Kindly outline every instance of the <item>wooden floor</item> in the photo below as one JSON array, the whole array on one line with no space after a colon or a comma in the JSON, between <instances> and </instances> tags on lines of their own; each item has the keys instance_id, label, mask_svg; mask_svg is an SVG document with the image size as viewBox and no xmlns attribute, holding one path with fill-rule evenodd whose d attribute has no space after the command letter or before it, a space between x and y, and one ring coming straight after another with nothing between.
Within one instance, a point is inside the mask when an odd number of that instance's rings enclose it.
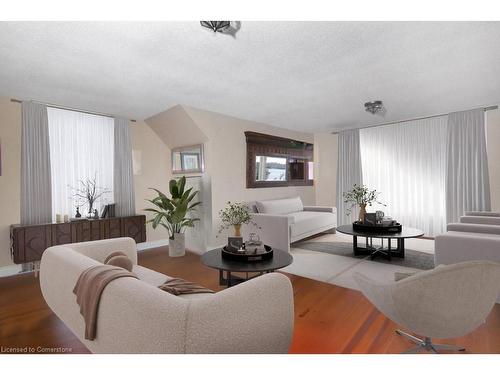
<instances>
[{"instance_id":1,"label":"wooden floor","mask_svg":"<svg viewBox=\"0 0 500 375\"><path fill-rule=\"evenodd\" d=\"M292 281L295 301L295 327L290 353L398 353L410 347L411 343L393 333L397 326L374 308L359 292L293 275L288 275ZM0 278L0 347L35 347L51 348L62 347L71 348L73 353L88 353L87 349L79 341L51 311L45 303L41 294L38 280L31 274ZM202 265L198 255L190 253L180 258L168 258L166 247L139 252L139 264L171 276L181 277L216 290L222 289L218 284L218 272ZM445 342L465 346L468 353L500 353L500 305L496 304L485 324L469 335Z\"/></svg>"}]
</instances>

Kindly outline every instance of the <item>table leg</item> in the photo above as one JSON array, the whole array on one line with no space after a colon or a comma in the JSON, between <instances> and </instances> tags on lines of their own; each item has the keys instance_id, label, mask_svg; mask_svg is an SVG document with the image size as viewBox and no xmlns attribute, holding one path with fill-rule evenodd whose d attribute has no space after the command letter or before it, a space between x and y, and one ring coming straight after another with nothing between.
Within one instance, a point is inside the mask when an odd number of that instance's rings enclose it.
<instances>
[{"instance_id":1,"label":"table leg","mask_svg":"<svg viewBox=\"0 0 500 375\"><path fill-rule=\"evenodd\" d=\"M357 237L358 236L353 236L353 251L355 256L358 255Z\"/></svg>"}]
</instances>

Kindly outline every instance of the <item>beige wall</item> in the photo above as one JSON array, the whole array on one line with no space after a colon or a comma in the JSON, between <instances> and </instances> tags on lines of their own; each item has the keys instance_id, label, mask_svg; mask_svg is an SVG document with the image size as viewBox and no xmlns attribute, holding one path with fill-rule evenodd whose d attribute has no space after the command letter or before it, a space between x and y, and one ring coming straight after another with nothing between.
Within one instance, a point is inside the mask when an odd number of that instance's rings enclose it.
<instances>
[{"instance_id":1,"label":"beige wall","mask_svg":"<svg viewBox=\"0 0 500 375\"><path fill-rule=\"evenodd\" d=\"M20 104L10 102L10 98L0 97L0 139L1 165L0 190L0 266L12 264L10 253L10 225L20 221L20 174L21 152L21 108Z\"/></svg>"},{"instance_id":2,"label":"beige wall","mask_svg":"<svg viewBox=\"0 0 500 375\"><path fill-rule=\"evenodd\" d=\"M141 121L132 124L132 147L135 158L134 178L135 200L136 210L137 214L146 214L148 219L152 216L143 209L153 206L145 199L151 199L156 193L148 188L155 188L164 192L168 192L168 183L171 177L171 155L170 150L147 124ZM163 228L158 228L154 231L149 223L147 226L147 241L155 241L168 239L168 232Z\"/></svg>"},{"instance_id":3,"label":"beige wall","mask_svg":"<svg viewBox=\"0 0 500 375\"><path fill-rule=\"evenodd\" d=\"M213 224L212 236L209 245L221 244L224 239L215 237L219 227L218 211L226 205L227 201L234 201L243 202L247 201L290 197L295 196L300 196L305 204L315 204L314 186L296 187L246 189L246 143L244 131L253 131L310 142L314 141L313 135L305 133L291 131L233 117L189 107L185 107L186 111L200 128L203 133L208 137L205 147L206 173L210 176L212 201L211 212Z\"/></svg>"},{"instance_id":4,"label":"beige wall","mask_svg":"<svg viewBox=\"0 0 500 375\"><path fill-rule=\"evenodd\" d=\"M319 134L314 134L314 158L315 162L314 169L314 177L316 182L315 187L315 200L317 205L324 206L336 206L336 176L338 153L338 136L334 134L317 133Z\"/></svg>"},{"instance_id":5,"label":"beige wall","mask_svg":"<svg viewBox=\"0 0 500 375\"><path fill-rule=\"evenodd\" d=\"M491 200L492 211L500 211L500 110L486 111L487 135L487 148L489 168Z\"/></svg>"},{"instance_id":6,"label":"beige wall","mask_svg":"<svg viewBox=\"0 0 500 375\"><path fill-rule=\"evenodd\" d=\"M12 103L9 98L0 97L0 134L2 173L0 177L0 267L12 264L10 253L10 225L20 221L20 184L21 136L21 105L17 103ZM144 200L152 196L149 187L154 187L163 190L167 190L170 177L170 150L144 122L131 123L133 149L136 155L140 152L141 158L140 174L134 176L136 210L138 214L145 214L143 210L149 204ZM168 236L164 230L153 231L150 225L147 225L147 241L167 240Z\"/></svg>"}]
</instances>

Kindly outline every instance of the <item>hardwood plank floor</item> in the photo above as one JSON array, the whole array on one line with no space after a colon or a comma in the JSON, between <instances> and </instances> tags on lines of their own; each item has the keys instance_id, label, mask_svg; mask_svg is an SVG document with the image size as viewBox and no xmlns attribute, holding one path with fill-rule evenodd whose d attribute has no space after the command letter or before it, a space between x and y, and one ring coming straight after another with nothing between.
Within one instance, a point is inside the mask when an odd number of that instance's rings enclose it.
<instances>
[{"instance_id":1,"label":"hardwood plank floor","mask_svg":"<svg viewBox=\"0 0 500 375\"><path fill-rule=\"evenodd\" d=\"M293 275L287 275L293 284L295 303L295 327L290 353L398 353L411 347L411 343L393 333L397 326L374 308L359 292ZM30 347L37 351L41 348L70 348L72 353L89 353L86 348L52 312L45 303L41 294L38 280L31 274L0 278L0 347ZM189 252L182 258L168 258L166 247L139 252L139 263L144 266L169 275L183 278L216 290L222 290L218 283L218 272L202 265L198 255ZM500 353L500 305L496 304L484 325L483 325L469 335L444 342L465 346L468 353Z\"/></svg>"}]
</instances>

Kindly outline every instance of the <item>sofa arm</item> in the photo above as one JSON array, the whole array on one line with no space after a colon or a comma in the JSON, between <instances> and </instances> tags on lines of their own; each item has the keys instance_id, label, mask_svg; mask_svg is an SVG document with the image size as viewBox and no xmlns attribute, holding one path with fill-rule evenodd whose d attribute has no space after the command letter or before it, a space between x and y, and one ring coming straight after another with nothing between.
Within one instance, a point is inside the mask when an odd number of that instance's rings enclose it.
<instances>
[{"instance_id":1,"label":"sofa arm","mask_svg":"<svg viewBox=\"0 0 500 375\"><path fill-rule=\"evenodd\" d=\"M480 224L493 225L500 225L500 217L486 216L461 216L460 219L460 223Z\"/></svg>"},{"instance_id":2,"label":"sofa arm","mask_svg":"<svg viewBox=\"0 0 500 375\"><path fill-rule=\"evenodd\" d=\"M336 213L336 207L320 206L305 206L304 205L303 210L306 211L325 212Z\"/></svg>"},{"instance_id":3,"label":"sofa arm","mask_svg":"<svg viewBox=\"0 0 500 375\"><path fill-rule=\"evenodd\" d=\"M500 217L500 212L482 211L466 211L465 214L465 216L477 216L494 217Z\"/></svg>"},{"instance_id":4,"label":"sofa arm","mask_svg":"<svg viewBox=\"0 0 500 375\"><path fill-rule=\"evenodd\" d=\"M449 232L435 237L435 265L444 264L450 264L473 260L487 260L500 262L500 237L480 235L473 233L457 233Z\"/></svg>"},{"instance_id":5,"label":"sofa arm","mask_svg":"<svg viewBox=\"0 0 500 375\"><path fill-rule=\"evenodd\" d=\"M186 353L287 353L292 339L294 319L293 291L289 278L279 273L271 273L253 279L222 291L208 298L192 300L189 309L187 320Z\"/></svg>"},{"instance_id":6,"label":"sofa arm","mask_svg":"<svg viewBox=\"0 0 500 375\"><path fill-rule=\"evenodd\" d=\"M260 228L256 228L252 225L246 225L242 227L242 234L244 238L248 238L249 233L254 232L258 234L263 243L277 249L290 252L290 225L294 223L293 217L285 215L278 215L254 213L255 214L251 214L252 220Z\"/></svg>"},{"instance_id":7,"label":"sofa arm","mask_svg":"<svg viewBox=\"0 0 500 375\"><path fill-rule=\"evenodd\" d=\"M500 225L487 225L481 224L459 223L451 223L447 225L447 231L465 232L478 233L492 234L496 234L500 235Z\"/></svg>"},{"instance_id":8,"label":"sofa arm","mask_svg":"<svg viewBox=\"0 0 500 375\"><path fill-rule=\"evenodd\" d=\"M102 240L82 242L63 245L65 247L70 248L75 251L100 262L103 263L106 257L113 252L120 251L126 254L135 266L137 263L137 247L135 241L129 237L123 237L119 238Z\"/></svg>"}]
</instances>

